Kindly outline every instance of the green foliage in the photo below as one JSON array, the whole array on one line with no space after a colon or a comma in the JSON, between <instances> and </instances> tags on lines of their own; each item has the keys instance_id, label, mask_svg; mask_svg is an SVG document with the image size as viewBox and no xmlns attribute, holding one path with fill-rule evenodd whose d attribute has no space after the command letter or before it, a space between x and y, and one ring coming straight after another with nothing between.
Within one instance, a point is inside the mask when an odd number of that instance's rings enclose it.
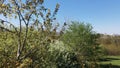
<instances>
[{"instance_id":1,"label":"green foliage","mask_svg":"<svg viewBox=\"0 0 120 68\"><path fill-rule=\"evenodd\" d=\"M80 66L78 63L77 58L74 52L72 52L71 47L70 49L67 45L66 47L65 45L62 41L58 41L58 40L53 44L51 44L49 50L51 54L49 54L53 57L52 60L54 62L55 62L54 66L55 64L57 68L79 68ZM53 60L53 58L54 58L54 59Z\"/></svg>"},{"instance_id":2,"label":"green foliage","mask_svg":"<svg viewBox=\"0 0 120 68\"><path fill-rule=\"evenodd\" d=\"M103 55L101 54L102 52L101 48L97 42L98 38L99 38L99 34L97 34L93 31L92 30L92 26L89 24L82 23L76 22L71 22L73 23L69 25L67 30L65 31L65 35L64 33L62 38L63 42L67 45L65 46L70 46L73 50L74 52L75 50L75 54L76 52L78 56L79 54L79 58L83 56L84 58L81 60L79 61L95 61L101 56Z\"/></svg>"}]
</instances>

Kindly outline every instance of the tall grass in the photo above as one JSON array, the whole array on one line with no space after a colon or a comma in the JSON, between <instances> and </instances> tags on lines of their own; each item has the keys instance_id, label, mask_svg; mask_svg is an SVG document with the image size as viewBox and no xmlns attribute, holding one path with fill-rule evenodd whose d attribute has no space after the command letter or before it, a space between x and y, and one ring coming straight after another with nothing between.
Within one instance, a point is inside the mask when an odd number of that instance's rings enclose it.
<instances>
[{"instance_id":1,"label":"tall grass","mask_svg":"<svg viewBox=\"0 0 120 68\"><path fill-rule=\"evenodd\" d=\"M103 45L106 55L120 55L120 46L116 46L111 44L112 45Z\"/></svg>"},{"instance_id":2,"label":"tall grass","mask_svg":"<svg viewBox=\"0 0 120 68\"><path fill-rule=\"evenodd\" d=\"M99 40L100 43L103 47L106 55L120 55L120 35L101 35L100 39Z\"/></svg>"}]
</instances>

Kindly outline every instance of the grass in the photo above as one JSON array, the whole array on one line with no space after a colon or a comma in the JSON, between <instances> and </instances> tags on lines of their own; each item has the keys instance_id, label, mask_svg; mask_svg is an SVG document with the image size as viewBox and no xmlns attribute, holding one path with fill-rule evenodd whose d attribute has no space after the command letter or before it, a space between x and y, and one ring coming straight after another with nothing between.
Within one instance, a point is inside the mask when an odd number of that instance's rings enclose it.
<instances>
[{"instance_id":1,"label":"grass","mask_svg":"<svg viewBox=\"0 0 120 68\"><path fill-rule=\"evenodd\" d=\"M120 68L120 56L106 56L105 58L100 60L99 64L102 65L106 66L104 65L109 66L111 65L112 66L118 66ZM118 67L116 67L116 68L117 68Z\"/></svg>"},{"instance_id":2,"label":"grass","mask_svg":"<svg viewBox=\"0 0 120 68\"><path fill-rule=\"evenodd\" d=\"M103 45L103 49L104 48L107 55L120 55L120 46L117 46L112 44L110 45Z\"/></svg>"}]
</instances>

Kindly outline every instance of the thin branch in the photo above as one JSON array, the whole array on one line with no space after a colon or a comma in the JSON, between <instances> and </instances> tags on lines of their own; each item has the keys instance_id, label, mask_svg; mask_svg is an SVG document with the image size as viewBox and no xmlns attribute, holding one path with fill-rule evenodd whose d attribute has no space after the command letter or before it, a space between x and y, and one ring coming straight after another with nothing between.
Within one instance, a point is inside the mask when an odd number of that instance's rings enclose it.
<instances>
[{"instance_id":1,"label":"thin branch","mask_svg":"<svg viewBox=\"0 0 120 68\"><path fill-rule=\"evenodd\" d=\"M22 44L21 43L21 37L22 27L21 20L19 12L17 12L19 18L20 24L20 30L18 36L18 43L19 41L18 48L17 54L17 58L18 60L21 54L21 50L20 49Z\"/></svg>"},{"instance_id":2,"label":"thin branch","mask_svg":"<svg viewBox=\"0 0 120 68\"><path fill-rule=\"evenodd\" d=\"M9 24L14 28L18 35L18 33L17 28L11 23L7 21L0 19L0 20ZM8 30L7 27L6 29Z\"/></svg>"},{"instance_id":3,"label":"thin branch","mask_svg":"<svg viewBox=\"0 0 120 68\"><path fill-rule=\"evenodd\" d=\"M28 21L26 25L26 32L25 36L22 47L21 46L21 51L22 51L25 45L27 39L28 31L28 27L30 19L33 13L33 12L29 15L28 20Z\"/></svg>"},{"instance_id":4,"label":"thin branch","mask_svg":"<svg viewBox=\"0 0 120 68\"><path fill-rule=\"evenodd\" d=\"M21 19L22 15L20 11L20 8L17 2L15 0L15 3L18 8L18 12L17 13L19 18L20 26L20 30L18 36L18 40L19 44L18 45L17 55L17 59L18 61L20 59L21 51L22 53L21 48L22 43L21 42L21 38L22 26L22 20ZM24 21L25 23L27 22L25 21Z\"/></svg>"},{"instance_id":5,"label":"thin branch","mask_svg":"<svg viewBox=\"0 0 120 68\"><path fill-rule=\"evenodd\" d=\"M19 54L18 59L21 54L24 48L26 42L28 31L28 27L30 19L33 13L33 11L29 16L27 22L26 21L22 14L20 10L20 7L16 1L15 2L15 3L18 8L18 12L17 13L19 17L20 24L20 28L19 37L18 35L19 39L18 42L19 40L18 51L18 56ZM26 30L25 35L23 41L23 45L21 42L21 31L22 27L21 22L22 20L24 22L26 26Z\"/></svg>"},{"instance_id":6,"label":"thin branch","mask_svg":"<svg viewBox=\"0 0 120 68\"><path fill-rule=\"evenodd\" d=\"M12 33L16 33L15 32L8 29L4 27L0 26L0 28Z\"/></svg>"},{"instance_id":7,"label":"thin branch","mask_svg":"<svg viewBox=\"0 0 120 68\"><path fill-rule=\"evenodd\" d=\"M20 58L20 60L27 58L30 54L34 53L39 49L30 49L27 54Z\"/></svg>"},{"instance_id":8,"label":"thin branch","mask_svg":"<svg viewBox=\"0 0 120 68\"><path fill-rule=\"evenodd\" d=\"M15 2L15 3L18 8L18 12L20 15L25 24L27 24L27 21L26 23L25 19L22 14L20 10L20 7L16 1Z\"/></svg>"}]
</instances>

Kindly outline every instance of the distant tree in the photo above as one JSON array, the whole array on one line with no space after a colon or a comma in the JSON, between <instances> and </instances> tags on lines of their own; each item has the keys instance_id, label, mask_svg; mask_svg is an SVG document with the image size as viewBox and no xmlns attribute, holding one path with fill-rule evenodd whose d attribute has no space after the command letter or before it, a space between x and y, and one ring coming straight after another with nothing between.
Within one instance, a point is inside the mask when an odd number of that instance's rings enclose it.
<instances>
[{"instance_id":1,"label":"distant tree","mask_svg":"<svg viewBox=\"0 0 120 68\"><path fill-rule=\"evenodd\" d=\"M92 29L92 26L90 24L86 24L82 22L78 22L74 21L68 26L68 30L67 28L66 30L61 38L66 45L71 47L75 52L78 56L78 60L80 58L81 60L79 61L96 61L99 57L100 56L102 51L98 43L97 44L98 37L99 39L99 34L95 33Z\"/></svg>"}]
</instances>

